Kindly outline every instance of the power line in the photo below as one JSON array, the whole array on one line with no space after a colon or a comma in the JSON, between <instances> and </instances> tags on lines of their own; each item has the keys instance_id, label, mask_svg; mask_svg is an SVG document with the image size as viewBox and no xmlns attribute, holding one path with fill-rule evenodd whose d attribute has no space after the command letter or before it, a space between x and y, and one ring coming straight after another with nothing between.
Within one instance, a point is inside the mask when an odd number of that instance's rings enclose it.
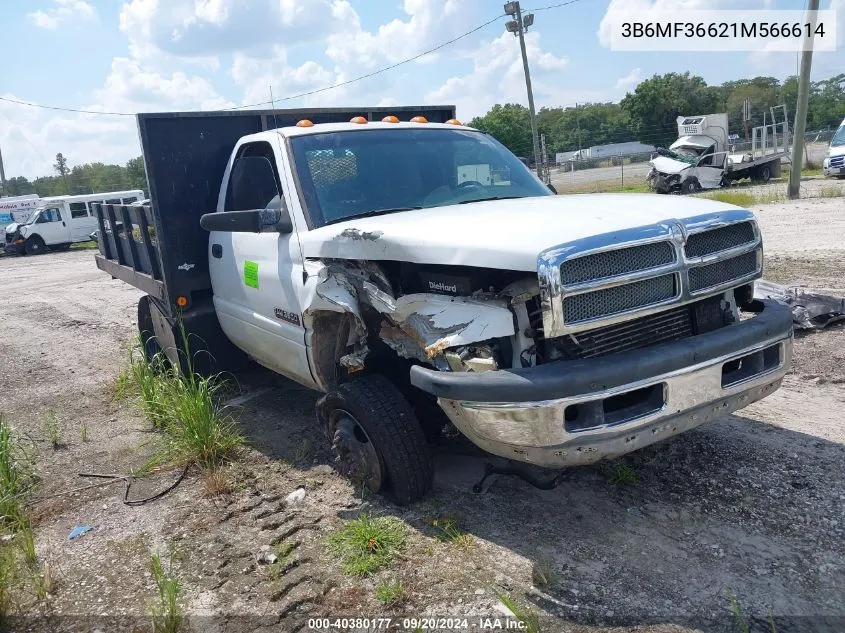
<instances>
[{"instance_id":1,"label":"power line","mask_svg":"<svg viewBox=\"0 0 845 633\"><path fill-rule=\"evenodd\" d=\"M477 32L502 18L506 14L501 14L451 39L423 52L390 65L336 84L276 99L276 101L289 101L338 88L364 80L417 60L427 55L438 51ZM0 100L19 105L49 110L83 114L118 116L137 116L135 112L122 112L63 107L36 103L0 96ZM531 11L535 12L567 6L582 0L568 0L568 1L524 11L523 12ZM262 102L226 108L222 110L237 110L266 105L271 105L271 101Z\"/></svg>"},{"instance_id":2,"label":"power line","mask_svg":"<svg viewBox=\"0 0 845 633\"><path fill-rule=\"evenodd\" d=\"M551 5L546 6L534 9L523 9L522 12L525 13L533 12L535 13L540 11L553 9L561 7L571 5L582 0L568 0L568 1Z\"/></svg>"},{"instance_id":3,"label":"power line","mask_svg":"<svg viewBox=\"0 0 845 633\"><path fill-rule=\"evenodd\" d=\"M444 48L477 32L502 18L505 14L502 14L434 47L388 66L379 69L336 84L276 99L275 101L289 101L345 86L380 74L414 61ZM123 116L135 116L137 113L92 110L54 106L24 101L0 96L0 100L21 105L49 110L88 114ZM271 105L271 101L260 102L227 108L222 110L237 110L266 105Z\"/></svg>"},{"instance_id":4,"label":"power line","mask_svg":"<svg viewBox=\"0 0 845 633\"><path fill-rule=\"evenodd\" d=\"M4 101L21 105L43 109L76 113L121 116L135 116L135 113L89 110L55 106L23 101L6 97L0 96L0 101Z\"/></svg>"},{"instance_id":5,"label":"power line","mask_svg":"<svg viewBox=\"0 0 845 633\"><path fill-rule=\"evenodd\" d=\"M502 18L506 14L502 14L452 39L416 55L391 65L337 84L276 99L276 101L288 101L323 92L354 83L380 74L421 58L427 55L435 52L460 40L478 31ZM234 110L241 109L263 105L269 105L272 101L265 101L263 102L229 108L225 110Z\"/></svg>"}]
</instances>

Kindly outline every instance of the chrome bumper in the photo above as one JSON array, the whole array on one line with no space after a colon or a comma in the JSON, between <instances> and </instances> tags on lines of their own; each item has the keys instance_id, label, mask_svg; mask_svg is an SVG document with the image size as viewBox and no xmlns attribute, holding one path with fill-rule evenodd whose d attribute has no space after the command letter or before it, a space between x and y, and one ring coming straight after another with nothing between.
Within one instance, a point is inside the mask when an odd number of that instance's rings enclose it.
<instances>
[{"instance_id":1,"label":"chrome bumper","mask_svg":"<svg viewBox=\"0 0 845 633\"><path fill-rule=\"evenodd\" d=\"M721 417L765 397L777 389L790 365L792 350L791 316L785 318L783 306L766 303L767 315L756 324L745 322L690 339L618 356L619 376L629 375L626 383L609 385L606 376L592 378L606 370L592 362L569 363L562 361L553 365L571 365L572 371L587 372L587 378L560 373L561 390L567 391L567 383L591 384L599 389L585 389L558 398L505 402L447 397L443 385L429 384L428 392L439 391L438 402L457 428L479 447L493 454L550 468L584 465L630 452ZM707 354L708 338L726 338L725 330L733 329L730 338L746 338L747 346L735 345L730 353ZM647 370L669 357L679 364L686 358L700 358L699 362L653 374ZM422 387L422 371L412 372L412 381ZM494 383L513 382L493 376L488 379ZM504 392L513 388L500 383L499 390ZM524 371L517 376L530 379L531 374ZM455 385L453 376L451 390L460 391ZM625 368L625 362L638 366ZM504 374L498 371L484 374Z\"/></svg>"}]
</instances>

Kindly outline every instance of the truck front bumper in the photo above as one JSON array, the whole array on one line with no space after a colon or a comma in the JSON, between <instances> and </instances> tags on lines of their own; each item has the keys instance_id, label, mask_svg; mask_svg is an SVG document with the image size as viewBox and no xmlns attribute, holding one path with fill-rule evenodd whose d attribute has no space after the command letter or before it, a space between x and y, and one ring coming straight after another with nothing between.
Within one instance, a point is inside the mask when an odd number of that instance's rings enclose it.
<instances>
[{"instance_id":1,"label":"truck front bumper","mask_svg":"<svg viewBox=\"0 0 845 633\"><path fill-rule=\"evenodd\" d=\"M411 384L433 395L457 428L480 448L496 455L554 469L582 465L625 454L721 417L765 397L777 389L789 367L792 351L792 316L789 309L768 299L755 317L708 333L657 346L593 359L558 362L522 369L481 372L440 372L415 365L411 370Z\"/></svg>"}]
</instances>

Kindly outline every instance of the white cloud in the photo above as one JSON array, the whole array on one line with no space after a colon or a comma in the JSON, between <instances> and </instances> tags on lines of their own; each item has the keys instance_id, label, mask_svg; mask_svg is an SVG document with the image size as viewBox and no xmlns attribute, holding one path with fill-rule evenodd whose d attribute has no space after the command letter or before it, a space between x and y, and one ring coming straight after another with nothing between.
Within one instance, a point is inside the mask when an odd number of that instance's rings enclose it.
<instances>
[{"instance_id":1,"label":"white cloud","mask_svg":"<svg viewBox=\"0 0 845 633\"><path fill-rule=\"evenodd\" d=\"M216 0L130 0L123 5L120 15L120 29L129 37L131 54L140 58L162 53L185 57L206 57L239 51L266 50L275 45L287 46L308 41L319 41L335 30L354 13L346 0Z\"/></svg>"},{"instance_id":2,"label":"white cloud","mask_svg":"<svg viewBox=\"0 0 845 633\"><path fill-rule=\"evenodd\" d=\"M279 99L280 106L288 96L334 84L336 75L315 61L309 60L298 66L289 66L285 49L276 45L269 56L255 57L242 53L235 53L230 73L237 86L243 90L243 104L267 102L270 98L270 89L272 86L274 99Z\"/></svg>"},{"instance_id":3,"label":"white cloud","mask_svg":"<svg viewBox=\"0 0 845 633\"><path fill-rule=\"evenodd\" d=\"M643 80L642 68L634 68L625 76L617 80L615 87L617 90L630 91L634 90L639 83Z\"/></svg>"},{"instance_id":4,"label":"white cloud","mask_svg":"<svg viewBox=\"0 0 845 633\"><path fill-rule=\"evenodd\" d=\"M514 102L523 103L527 102L526 89L519 45L511 34L503 33L493 40L482 42L472 54L473 68L467 75L450 77L438 88L425 94L425 100L429 103L456 103L459 118L468 120L476 115L483 114L490 105L497 102ZM570 63L568 58L541 51L539 32L529 32L525 38L536 107L565 104L570 99L583 101L590 96L582 92L574 93L562 88L565 84L563 73Z\"/></svg>"},{"instance_id":5,"label":"white cloud","mask_svg":"<svg viewBox=\"0 0 845 633\"><path fill-rule=\"evenodd\" d=\"M94 7L84 0L54 0L54 6L46 9L40 9L26 15L39 27L48 30L54 30L58 28L60 24L66 23L76 18L87 20L96 19L96 13Z\"/></svg>"},{"instance_id":6,"label":"white cloud","mask_svg":"<svg viewBox=\"0 0 845 633\"><path fill-rule=\"evenodd\" d=\"M477 4L468 0L404 0L403 9L408 17L404 20L396 19L380 26L373 32L363 30L357 15L351 8L341 16L344 27L328 35L326 54L335 63L343 67L371 68L384 60L394 62L411 57L465 32L468 24L477 23L479 14ZM421 63L434 62L435 55L420 58Z\"/></svg>"}]
</instances>

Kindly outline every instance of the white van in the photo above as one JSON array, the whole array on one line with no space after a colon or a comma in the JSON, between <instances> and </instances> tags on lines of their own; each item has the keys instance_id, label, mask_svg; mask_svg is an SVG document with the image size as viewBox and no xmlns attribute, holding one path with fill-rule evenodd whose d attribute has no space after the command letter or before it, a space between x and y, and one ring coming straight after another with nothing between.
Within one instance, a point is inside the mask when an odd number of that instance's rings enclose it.
<instances>
[{"instance_id":1,"label":"white van","mask_svg":"<svg viewBox=\"0 0 845 633\"><path fill-rule=\"evenodd\" d=\"M91 207L91 203L124 204L134 204L145 197L142 190L129 190L70 196L62 196L43 198L39 201L41 208L29 218L27 222L20 225L13 235L7 235L6 251L30 254L36 254L49 250L67 250L73 243L89 241L91 233L98 229L98 223Z\"/></svg>"},{"instance_id":2,"label":"white van","mask_svg":"<svg viewBox=\"0 0 845 633\"><path fill-rule=\"evenodd\" d=\"M823 160L823 172L825 176L835 176L841 178L845 178L845 120L843 120L841 125L835 133L831 141L827 157Z\"/></svg>"}]
</instances>

